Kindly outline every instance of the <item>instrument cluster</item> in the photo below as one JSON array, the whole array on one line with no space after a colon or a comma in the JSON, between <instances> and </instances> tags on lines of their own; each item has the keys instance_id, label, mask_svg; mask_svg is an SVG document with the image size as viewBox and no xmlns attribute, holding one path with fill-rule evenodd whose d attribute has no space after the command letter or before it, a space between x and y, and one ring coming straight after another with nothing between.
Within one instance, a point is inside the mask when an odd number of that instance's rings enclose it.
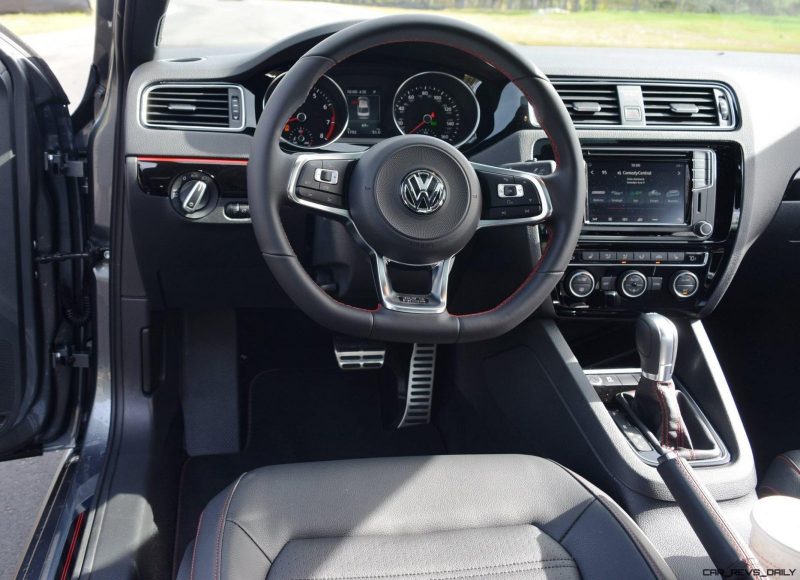
<instances>
[{"instance_id":1,"label":"instrument cluster","mask_svg":"<svg viewBox=\"0 0 800 580\"><path fill-rule=\"evenodd\" d=\"M421 134L436 137L458 147L467 143L475 136L480 120L480 106L475 92L480 82L466 75L460 77L442 71L424 71L400 78L391 75L361 74L344 71L324 76L315 84L303 104L286 122L281 136L284 142L296 148L311 150L329 145L340 139L345 142L367 144L400 134ZM285 73L268 75L269 83L262 102L262 108Z\"/></svg>"}]
</instances>

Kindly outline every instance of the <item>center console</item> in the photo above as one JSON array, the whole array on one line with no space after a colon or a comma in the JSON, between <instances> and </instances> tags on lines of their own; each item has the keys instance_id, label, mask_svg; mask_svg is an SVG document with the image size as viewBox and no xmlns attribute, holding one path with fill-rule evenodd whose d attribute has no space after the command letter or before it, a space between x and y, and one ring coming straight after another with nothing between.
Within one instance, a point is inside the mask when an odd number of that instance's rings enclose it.
<instances>
[{"instance_id":1,"label":"center console","mask_svg":"<svg viewBox=\"0 0 800 580\"><path fill-rule=\"evenodd\" d=\"M741 183L741 153L737 145L723 143L658 146L651 143L623 147L602 143L584 143L584 155L587 163L588 191L582 234L568 270L553 296L556 311L560 316L577 317L633 316L649 310L697 315L712 294L717 273L725 266L737 223ZM543 144L535 154L546 160L550 154L549 146Z\"/></svg>"}]
</instances>

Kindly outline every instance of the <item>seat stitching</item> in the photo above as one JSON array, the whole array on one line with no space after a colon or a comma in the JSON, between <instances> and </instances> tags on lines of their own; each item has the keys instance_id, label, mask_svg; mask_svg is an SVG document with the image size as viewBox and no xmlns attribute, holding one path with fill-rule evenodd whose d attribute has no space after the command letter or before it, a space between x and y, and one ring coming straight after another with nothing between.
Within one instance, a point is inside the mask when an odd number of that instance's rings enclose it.
<instances>
[{"instance_id":1,"label":"seat stitching","mask_svg":"<svg viewBox=\"0 0 800 580\"><path fill-rule=\"evenodd\" d=\"M686 468L683 461L678 460L676 463L681 471L685 474L685 478L694 489L700 500L704 503L713 519L715 520L723 534L727 538L737 555L744 564L752 567L753 562L746 550L738 540L735 534L730 528L727 523L720 515L715 507L698 484L693 475Z\"/></svg>"},{"instance_id":2,"label":"seat stitching","mask_svg":"<svg viewBox=\"0 0 800 580\"><path fill-rule=\"evenodd\" d=\"M759 486L759 489L766 491L764 492L768 492L772 495L784 495L784 494L780 492L780 491L773 487L768 485L763 484Z\"/></svg>"},{"instance_id":3,"label":"seat stitching","mask_svg":"<svg viewBox=\"0 0 800 580\"><path fill-rule=\"evenodd\" d=\"M222 560L221 556L222 552L222 546L224 531L224 525L227 518L228 511L235 492L240 482L247 473L243 473L235 482L230 491L226 500L223 511L221 513L217 530L216 551L214 576L216 580L221 579L221 570Z\"/></svg>"},{"instance_id":4,"label":"seat stitching","mask_svg":"<svg viewBox=\"0 0 800 580\"><path fill-rule=\"evenodd\" d=\"M192 552L192 556L190 572L190 580L194 580L195 558L196 556L197 546L201 529L201 527L205 510L203 510L200 515L199 519Z\"/></svg>"},{"instance_id":5,"label":"seat stitching","mask_svg":"<svg viewBox=\"0 0 800 580\"><path fill-rule=\"evenodd\" d=\"M569 533L581 518L588 509L597 501L597 497L592 497L591 500L578 515L563 534L560 537L558 541L560 544Z\"/></svg>"},{"instance_id":6,"label":"seat stitching","mask_svg":"<svg viewBox=\"0 0 800 580\"><path fill-rule=\"evenodd\" d=\"M779 454L778 458L786 463L800 476L800 467L790 458L785 454Z\"/></svg>"},{"instance_id":7,"label":"seat stitching","mask_svg":"<svg viewBox=\"0 0 800 580\"><path fill-rule=\"evenodd\" d=\"M295 578L291 580L352 580L373 579L392 578L410 576L439 575L440 574L452 579L463 578L470 578L536 570L537 569L566 568L578 568L573 560L561 558L545 560L471 567L458 569L448 569L437 571L374 574L353 576L318 576L299 578ZM461 572L481 572L477 574L473 574L454 576L452 574ZM497 570L493 572L484 572L492 568L512 568L504 570ZM559 564L549 564L559 562ZM548 564L543 566L538 564Z\"/></svg>"},{"instance_id":8,"label":"seat stitching","mask_svg":"<svg viewBox=\"0 0 800 580\"><path fill-rule=\"evenodd\" d=\"M236 520L226 519L226 523L230 523L240 529L251 541L264 556L272 566L273 561L269 557L248 531L240 524Z\"/></svg>"}]
</instances>

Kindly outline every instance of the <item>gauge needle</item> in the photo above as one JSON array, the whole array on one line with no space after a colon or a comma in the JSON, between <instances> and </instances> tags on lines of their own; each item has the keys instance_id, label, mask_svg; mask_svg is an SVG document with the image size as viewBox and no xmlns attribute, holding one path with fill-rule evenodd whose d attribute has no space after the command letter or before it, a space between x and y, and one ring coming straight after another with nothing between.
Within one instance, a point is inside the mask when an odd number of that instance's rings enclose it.
<instances>
[{"instance_id":1,"label":"gauge needle","mask_svg":"<svg viewBox=\"0 0 800 580\"><path fill-rule=\"evenodd\" d=\"M435 112L432 112L423 116L423 120L408 133L414 133L422 127L427 124L431 123L435 118Z\"/></svg>"}]
</instances>

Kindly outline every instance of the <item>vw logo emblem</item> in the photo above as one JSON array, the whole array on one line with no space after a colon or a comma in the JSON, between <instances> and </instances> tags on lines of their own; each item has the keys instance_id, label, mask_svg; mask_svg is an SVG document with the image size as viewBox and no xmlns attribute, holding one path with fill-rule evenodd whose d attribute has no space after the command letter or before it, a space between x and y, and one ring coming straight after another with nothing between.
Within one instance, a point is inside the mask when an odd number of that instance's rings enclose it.
<instances>
[{"instance_id":1,"label":"vw logo emblem","mask_svg":"<svg viewBox=\"0 0 800 580\"><path fill-rule=\"evenodd\" d=\"M447 194L443 179L431 170L415 170L407 175L403 180L401 186L401 198L405 205L412 211L418 214L430 214L440 209L446 200Z\"/></svg>"}]
</instances>

